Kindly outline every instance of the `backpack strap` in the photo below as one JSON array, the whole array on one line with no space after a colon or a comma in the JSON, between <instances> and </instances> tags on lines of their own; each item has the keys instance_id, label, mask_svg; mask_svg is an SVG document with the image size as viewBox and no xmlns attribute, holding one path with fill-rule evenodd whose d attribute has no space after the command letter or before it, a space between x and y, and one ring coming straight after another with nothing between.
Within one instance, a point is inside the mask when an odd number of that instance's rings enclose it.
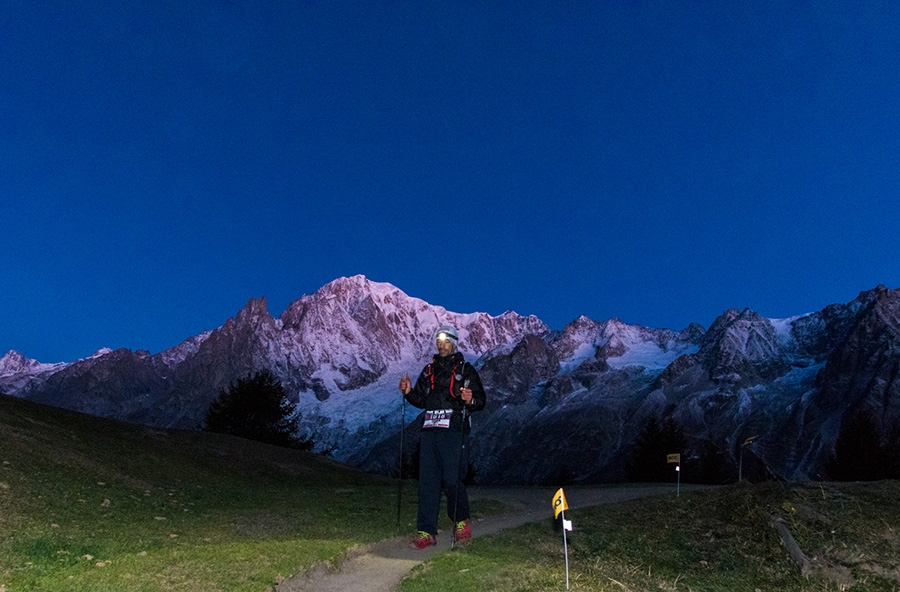
<instances>
[{"instance_id":1,"label":"backpack strap","mask_svg":"<svg viewBox=\"0 0 900 592\"><path fill-rule=\"evenodd\" d=\"M454 392L455 381L457 374L461 376L468 361L464 360L461 362L457 362L454 366L451 372L449 387L449 392L452 398L457 398ZM429 379L431 392L434 392L435 386L435 382L433 366L434 362L433 361L425 367L423 372L424 376Z\"/></svg>"},{"instance_id":2,"label":"backpack strap","mask_svg":"<svg viewBox=\"0 0 900 592\"><path fill-rule=\"evenodd\" d=\"M433 393L434 389L434 381L433 362L428 364L425 368L423 372L424 376L430 380L430 389Z\"/></svg>"}]
</instances>

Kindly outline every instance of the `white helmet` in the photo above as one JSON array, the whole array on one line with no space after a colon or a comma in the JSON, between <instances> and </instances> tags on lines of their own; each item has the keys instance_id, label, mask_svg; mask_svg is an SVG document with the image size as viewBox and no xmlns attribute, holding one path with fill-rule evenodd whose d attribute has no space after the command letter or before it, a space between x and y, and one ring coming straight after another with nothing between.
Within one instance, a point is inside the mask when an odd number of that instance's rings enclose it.
<instances>
[{"instance_id":1,"label":"white helmet","mask_svg":"<svg viewBox=\"0 0 900 592\"><path fill-rule=\"evenodd\" d=\"M435 341L449 339L453 342L454 346L458 343L458 334L456 329L451 325L443 325L439 327L435 333L434 338Z\"/></svg>"}]
</instances>

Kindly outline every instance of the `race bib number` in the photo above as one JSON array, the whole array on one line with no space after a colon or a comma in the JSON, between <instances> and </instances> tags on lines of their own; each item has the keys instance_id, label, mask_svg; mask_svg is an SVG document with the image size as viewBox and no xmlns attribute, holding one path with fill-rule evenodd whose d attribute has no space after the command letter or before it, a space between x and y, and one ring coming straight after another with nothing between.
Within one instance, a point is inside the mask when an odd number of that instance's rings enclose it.
<instances>
[{"instance_id":1,"label":"race bib number","mask_svg":"<svg viewBox=\"0 0 900 592\"><path fill-rule=\"evenodd\" d=\"M452 414L452 409L447 409L443 410L426 410L424 418L423 429L438 428L449 428Z\"/></svg>"}]
</instances>

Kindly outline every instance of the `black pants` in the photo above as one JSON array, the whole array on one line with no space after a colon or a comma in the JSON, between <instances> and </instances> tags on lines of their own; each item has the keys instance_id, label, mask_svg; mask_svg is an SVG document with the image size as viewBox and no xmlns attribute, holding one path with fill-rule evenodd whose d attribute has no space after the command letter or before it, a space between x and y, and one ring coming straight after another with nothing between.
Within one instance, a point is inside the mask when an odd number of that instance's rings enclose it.
<instances>
[{"instance_id":1,"label":"black pants","mask_svg":"<svg viewBox=\"0 0 900 592\"><path fill-rule=\"evenodd\" d=\"M454 524L469 518L469 501L463 479L468 468L468 456L467 437L459 430L434 428L422 430L420 434L420 457L418 495L418 510L417 529L436 536L437 526L442 491L446 493L448 515Z\"/></svg>"}]
</instances>

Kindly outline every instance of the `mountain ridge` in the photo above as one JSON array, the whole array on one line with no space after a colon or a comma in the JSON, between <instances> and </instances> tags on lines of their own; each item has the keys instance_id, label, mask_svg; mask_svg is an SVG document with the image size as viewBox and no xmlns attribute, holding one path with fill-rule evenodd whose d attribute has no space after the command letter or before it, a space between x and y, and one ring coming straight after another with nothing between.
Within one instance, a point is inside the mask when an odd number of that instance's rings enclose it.
<instances>
[{"instance_id":1,"label":"mountain ridge","mask_svg":"<svg viewBox=\"0 0 900 592\"><path fill-rule=\"evenodd\" d=\"M860 293L853 301L785 319L768 319L749 309L724 311L707 330L694 323L679 331L630 325L615 318L599 322L582 315L556 332L532 315L456 313L410 296L391 284L374 282L361 275L337 279L291 303L277 319L268 312L265 297L253 299L220 326L156 354L138 350L100 350L89 358L48 366L11 351L0 360L0 392L102 416L162 427L199 428L208 402L237 378L260 368L272 369L303 414L302 431L337 459L375 472L395 472L402 403L395 386L402 373L416 374L433 353L432 333L441 323L453 323L460 331L460 348L479 369L488 390L488 407L475 417L471 449L482 482L489 483L541 483L553 480L561 471L577 481L621 480L633 440L651 415L672 416L683 426L694 448L711 441L733 465L746 436L761 435L748 453L764 471L792 480L820 476L845 415L864 408L876 412L883 433L900 423L900 292L880 286ZM415 446L415 424L410 417L406 446Z\"/></svg>"}]
</instances>

